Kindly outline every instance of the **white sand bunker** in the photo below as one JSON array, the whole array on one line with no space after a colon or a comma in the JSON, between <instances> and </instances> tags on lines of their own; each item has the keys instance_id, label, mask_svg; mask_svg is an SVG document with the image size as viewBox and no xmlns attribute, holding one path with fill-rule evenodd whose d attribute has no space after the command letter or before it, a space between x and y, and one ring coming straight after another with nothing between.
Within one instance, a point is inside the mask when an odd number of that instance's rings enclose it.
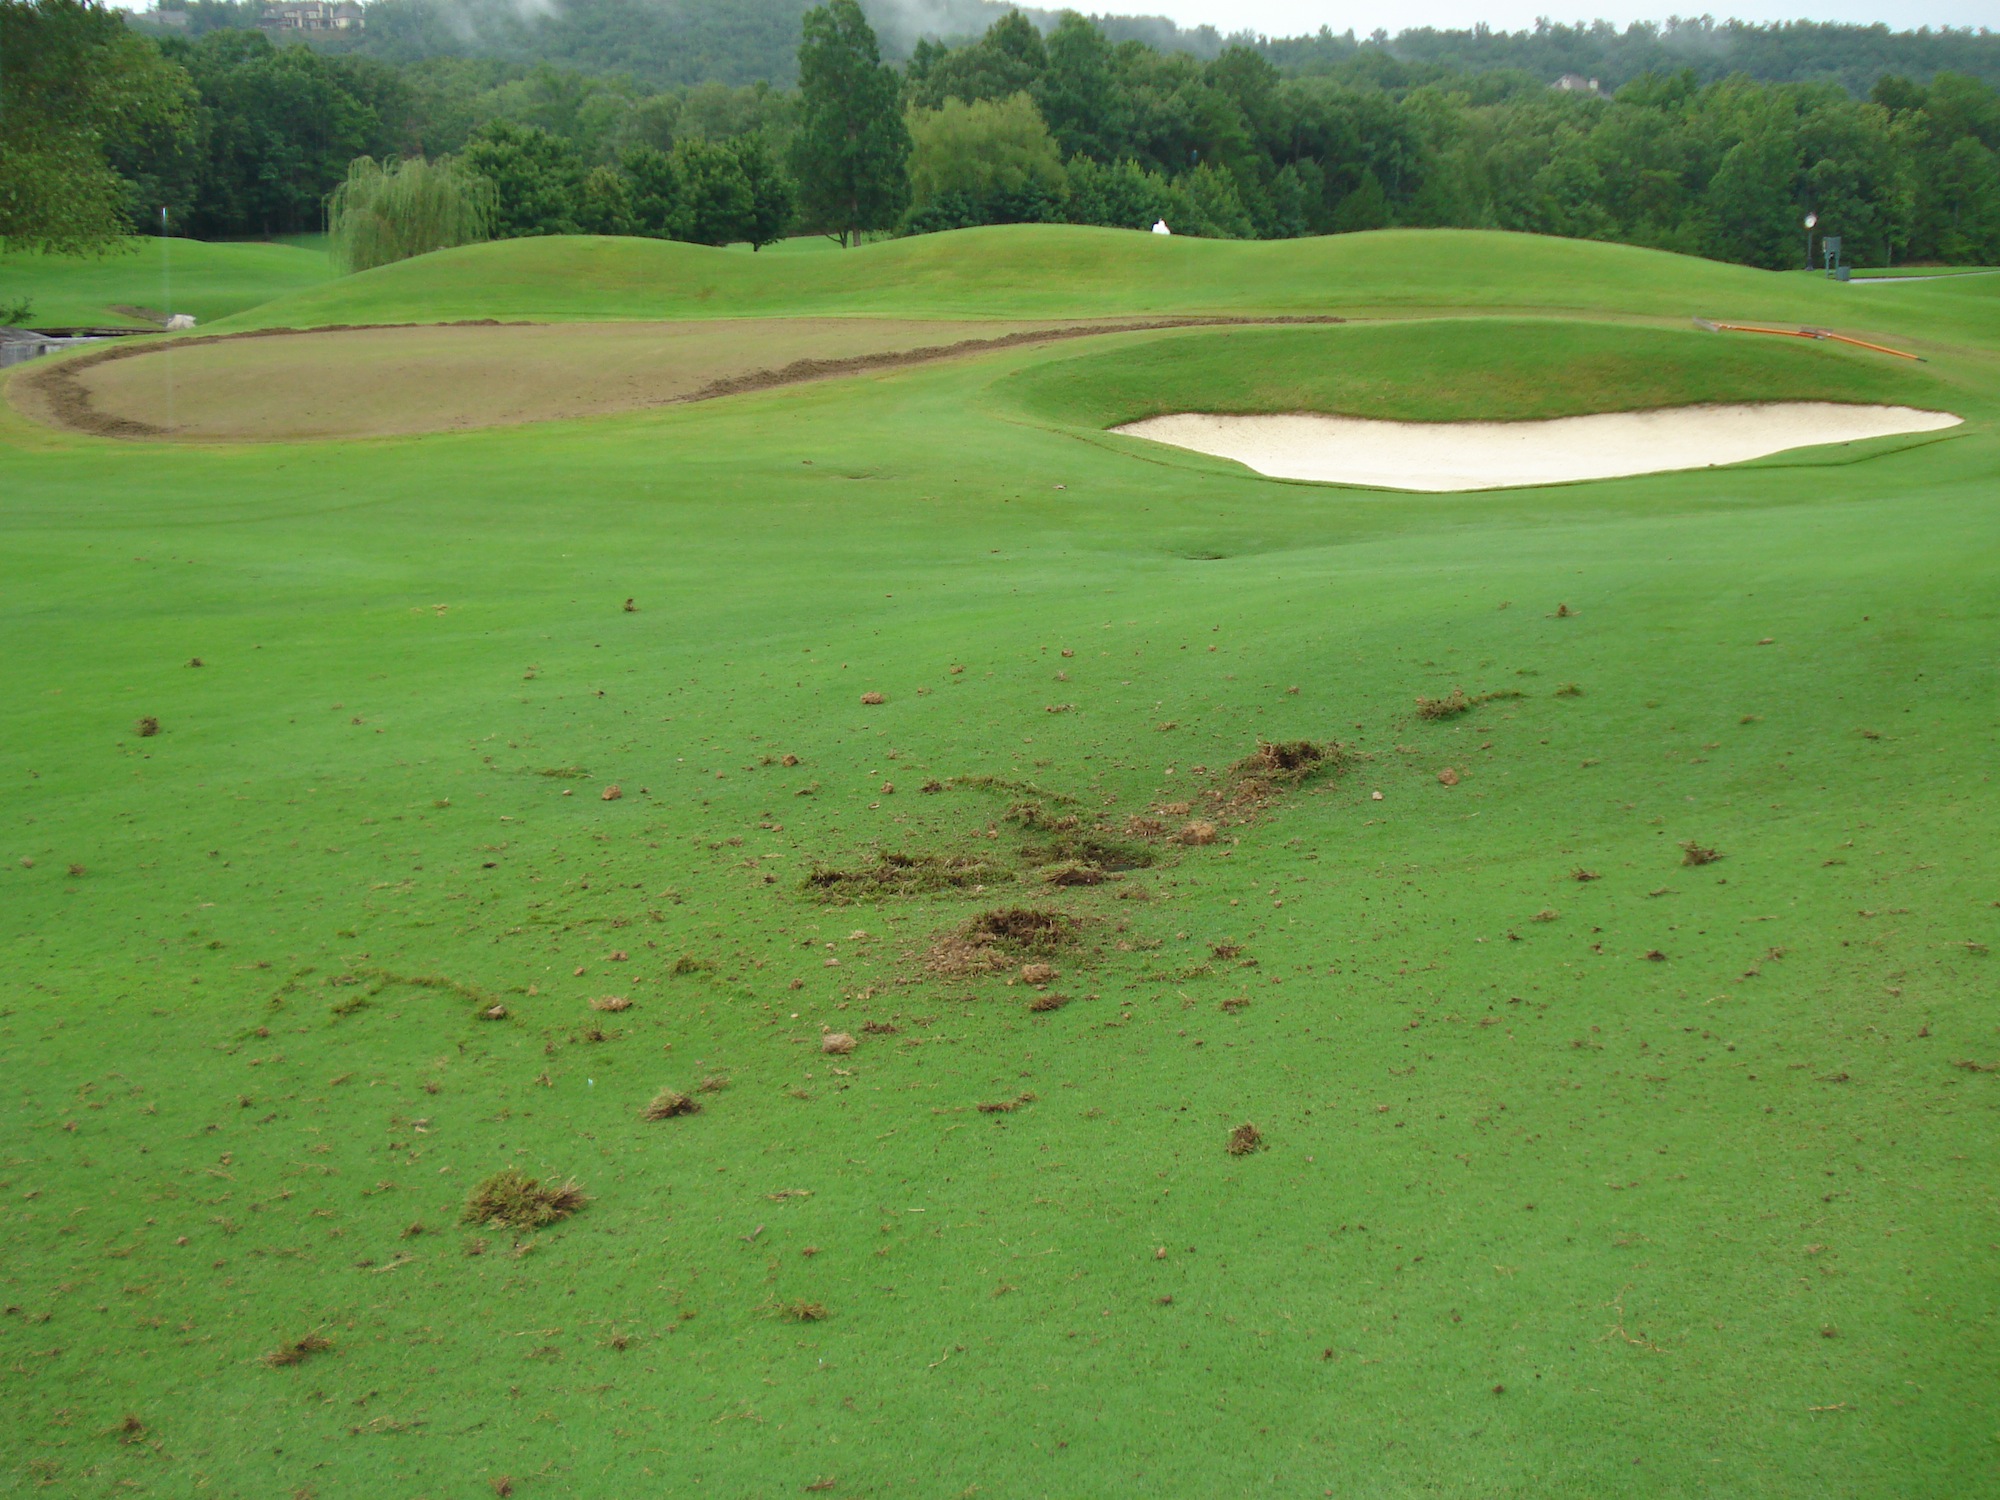
<instances>
[{"instance_id":1,"label":"white sand bunker","mask_svg":"<svg viewBox=\"0 0 2000 1500\"><path fill-rule=\"evenodd\" d=\"M1417 491L1458 491L1578 481L1732 464L1797 448L1937 430L1961 424L1958 415L1903 407L1787 402L1750 405L1718 405L1516 422L1414 423L1319 415L1166 415L1115 427L1113 431L1237 461L1267 476Z\"/></svg>"}]
</instances>

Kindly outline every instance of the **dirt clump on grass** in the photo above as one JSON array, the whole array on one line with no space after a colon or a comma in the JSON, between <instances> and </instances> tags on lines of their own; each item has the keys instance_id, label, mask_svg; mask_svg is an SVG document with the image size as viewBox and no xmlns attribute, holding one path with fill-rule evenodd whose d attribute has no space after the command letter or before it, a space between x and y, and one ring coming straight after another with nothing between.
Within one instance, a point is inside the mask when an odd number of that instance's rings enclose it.
<instances>
[{"instance_id":1,"label":"dirt clump on grass","mask_svg":"<svg viewBox=\"0 0 2000 1500\"><path fill-rule=\"evenodd\" d=\"M1246 1122L1235 1128L1228 1137L1226 1149L1231 1156L1240 1156L1251 1154L1263 1148L1265 1143L1262 1134L1254 1124Z\"/></svg>"},{"instance_id":2,"label":"dirt clump on grass","mask_svg":"<svg viewBox=\"0 0 2000 1500\"><path fill-rule=\"evenodd\" d=\"M856 1049L857 1043L856 1039L852 1034L844 1032L830 1032L821 1037L820 1051L827 1055L844 1055L852 1053Z\"/></svg>"},{"instance_id":3,"label":"dirt clump on grass","mask_svg":"<svg viewBox=\"0 0 2000 1500\"><path fill-rule=\"evenodd\" d=\"M688 1094L669 1089L662 1089L641 1112L641 1119L648 1122L655 1122L699 1113L702 1105Z\"/></svg>"},{"instance_id":4,"label":"dirt clump on grass","mask_svg":"<svg viewBox=\"0 0 2000 1500\"><path fill-rule=\"evenodd\" d=\"M1066 861L1043 870L1041 878L1045 884L1058 887L1075 887L1099 885L1117 877L1097 865L1074 861Z\"/></svg>"},{"instance_id":5,"label":"dirt clump on grass","mask_svg":"<svg viewBox=\"0 0 2000 1500\"><path fill-rule=\"evenodd\" d=\"M134 733L137 737L144 738L157 736L161 731L161 726L157 717L148 715L139 718L134 724Z\"/></svg>"},{"instance_id":6,"label":"dirt clump on grass","mask_svg":"<svg viewBox=\"0 0 2000 1500\"><path fill-rule=\"evenodd\" d=\"M872 864L846 868L827 865L817 866L807 877L804 888L824 901L835 903L882 897L912 895L1010 882L1015 878L1012 871L990 860L974 856L891 853L881 853Z\"/></svg>"},{"instance_id":7,"label":"dirt clump on grass","mask_svg":"<svg viewBox=\"0 0 2000 1500\"><path fill-rule=\"evenodd\" d=\"M1038 995L1026 1006L1030 1013L1049 1013L1060 1009L1071 1003L1071 997L1061 993L1047 993Z\"/></svg>"},{"instance_id":8,"label":"dirt clump on grass","mask_svg":"<svg viewBox=\"0 0 2000 1500\"><path fill-rule=\"evenodd\" d=\"M1442 721L1458 717L1487 702L1521 698L1523 694L1518 689L1504 689L1469 696L1461 686L1442 698L1416 697L1416 717L1428 721Z\"/></svg>"},{"instance_id":9,"label":"dirt clump on grass","mask_svg":"<svg viewBox=\"0 0 2000 1500\"><path fill-rule=\"evenodd\" d=\"M1074 946L1081 923L1079 918L1046 908L1006 907L983 912L938 937L927 954L927 966L934 972L947 975L996 972L1024 959L1053 956Z\"/></svg>"},{"instance_id":10,"label":"dirt clump on grass","mask_svg":"<svg viewBox=\"0 0 2000 1500\"><path fill-rule=\"evenodd\" d=\"M1339 741L1259 741L1251 753L1228 767L1219 786L1211 786L1203 794L1213 812L1227 820L1244 821L1284 794L1321 775L1341 773L1361 757ZM1175 835L1176 842L1195 844L1212 842L1217 831L1215 821L1196 818Z\"/></svg>"},{"instance_id":11,"label":"dirt clump on grass","mask_svg":"<svg viewBox=\"0 0 2000 1500\"><path fill-rule=\"evenodd\" d=\"M311 1333L299 1339L279 1346L262 1357L262 1362L269 1367L278 1368L299 1364L314 1355L331 1351L335 1347L330 1339L318 1333Z\"/></svg>"},{"instance_id":12,"label":"dirt clump on grass","mask_svg":"<svg viewBox=\"0 0 2000 1500\"><path fill-rule=\"evenodd\" d=\"M572 1178L560 1184L545 1184L512 1168L493 1174L480 1183L468 1199L459 1221L465 1225L517 1228L539 1228L571 1217L590 1201Z\"/></svg>"},{"instance_id":13,"label":"dirt clump on grass","mask_svg":"<svg viewBox=\"0 0 2000 1500\"><path fill-rule=\"evenodd\" d=\"M1686 866L1702 866L1719 861L1723 856L1719 850L1712 847L1704 846L1693 840L1682 841L1683 857L1682 863Z\"/></svg>"}]
</instances>

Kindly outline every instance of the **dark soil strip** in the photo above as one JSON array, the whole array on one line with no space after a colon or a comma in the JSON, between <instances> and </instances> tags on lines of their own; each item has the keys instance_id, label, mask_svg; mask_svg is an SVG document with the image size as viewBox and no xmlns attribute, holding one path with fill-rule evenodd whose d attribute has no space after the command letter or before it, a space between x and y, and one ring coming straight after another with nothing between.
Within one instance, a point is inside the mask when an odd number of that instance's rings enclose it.
<instances>
[{"instance_id":1,"label":"dark soil strip","mask_svg":"<svg viewBox=\"0 0 2000 1500\"><path fill-rule=\"evenodd\" d=\"M1084 337L1165 329L1282 324L1340 324L1347 319L1329 316L1238 317L1186 317L1022 331L986 339L968 339L951 344L835 359L802 359L775 370L756 371L715 381L691 394L663 404L684 404L874 370L899 368L964 355Z\"/></svg>"},{"instance_id":2,"label":"dark soil strip","mask_svg":"<svg viewBox=\"0 0 2000 1500\"><path fill-rule=\"evenodd\" d=\"M801 359L778 369L754 371L717 380L688 395L669 399L660 405L685 404L870 371L905 367L955 357L1049 342L1140 331L1214 327L1341 324L1348 320L1331 314L1260 317L1181 317L1023 331L985 339L969 339L950 344L834 359ZM61 426L92 435L121 438L165 438L174 434L155 425L102 413L94 407L89 390L76 378L82 371L106 363L186 346L250 339L401 328L450 327L542 327L534 322L476 319L436 324L339 324L309 329L275 328L123 345L67 359L29 377Z\"/></svg>"}]
</instances>

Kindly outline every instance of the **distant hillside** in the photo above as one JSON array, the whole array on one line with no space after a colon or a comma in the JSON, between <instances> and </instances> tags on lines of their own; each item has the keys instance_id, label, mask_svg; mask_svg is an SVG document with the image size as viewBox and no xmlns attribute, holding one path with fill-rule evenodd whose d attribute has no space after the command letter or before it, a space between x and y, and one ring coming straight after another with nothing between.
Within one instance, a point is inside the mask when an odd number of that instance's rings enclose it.
<instances>
[{"instance_id":1,"label":"distant hillside","mask_svg":"<svg viewBox=\"0 0 2000 1500\"><path fill-rule=\"evenodd\" d=\"M1797 22L1761 26L1702 17L1663 24L1636 23L1622 31L1603 21L1585 25L1542 24L1523 32L1412 30L1358 41L1350 34L1266 41L1261 49L1283 72L1308 73L1330 70L1375 47L1402 63L1468 72L1515 68L1548 82L1569 73L1596 79L1607 92L1643 74L1692 70L1703 83L1741 73L1765 82L1836 82L1854 95L1865 95L1882 76L1892 74L1927 81L1942 69L1967 74L2000 87L2000 32L1961 30L1892 31L1888 26Z\"/></svg>"},{"instance_id":2,"label":"distant hillside","mask_svg":"<svg viewBox=\"0 0 2000 1500\"><path fill-rule=\"evenodd\" d=\"M1417 29L1358 38L1352 32L1281 39L1179 26L1158 16L1099 15L1092 17L1108 37L1211 59L1233 43L1255 46L1284 74L1373 72L1388 86L1449 72L1515 70L1547 83L1567 73L1598 81L1607 92L1645 73L1690 70L1704 83L1739 73L1767 82L1833 82L1859 97L1887 73L1925 81L1945 69L2000 86L2000 32L1961 30L1892 31L1888 27L1802 22L1760 26L1702 18L1658 24L1543 24L1523 32ZM654 88L709 82L792 84L801 16L816 0L373 0L362 35L325 45L404 64L434 57L464 57L518 64L549 63L594 73L625 73ZM922 39L969 41L1015 7L993 0L862 0L891 60L901 60ZM178 34L256 25L261 0L165 0L189 18ZM1058 8L1021 7L1045 31L1055 24Z\"/></svg>"},{"instance_id":3,"label":"distant hillside","mask_svg":"<svg viewBox=\"0 0 2000 1500\"><path fill-rule=\"evenodd\" d=\"M654 87L712 81L738 85L765 81L787 86L794 81L801 16L816 0L551 0L529 5L512 0L378 0L367 8L367 29L355 50L390 61L409 62L436 56L468 56L524 63L548 62L594 72L626 72ZM1014 7L989 0L863 0L890 58L902 58L921 39L961 40L978 36ZM1213 58L1227 43L1212 27L1183 30L1164 18L1102 17L1099 24L1115 40L1135 39L1166 50L1185 50ZM1054 25L1058 12L1022 8L1045 29Z\"/></svg>"}]
</instances>

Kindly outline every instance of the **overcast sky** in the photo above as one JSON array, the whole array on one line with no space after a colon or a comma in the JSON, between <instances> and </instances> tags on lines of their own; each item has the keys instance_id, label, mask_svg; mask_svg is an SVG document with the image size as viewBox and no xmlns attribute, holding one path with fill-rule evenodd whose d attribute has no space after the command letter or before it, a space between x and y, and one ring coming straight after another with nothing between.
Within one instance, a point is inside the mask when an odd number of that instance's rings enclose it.
<instances>
[{"instance_id":1,"label":"overcast sky","mask_svg":"<svg viewBox=\"0 0 2000 1500\"><path fill-rule=\"evenodd\" d=\"M1364 36L1379 27L1394 32L1415 27L1466 28L1482 21L1496 29L1517 30L1531 27L1539 14L1563 21L1604 17L1622 26L1633 20L1663 20L1668 10L1609 2L1571 11L1551 6L1543 0L1305 0L1096 0L1078 8L1099 12L1164 14L1184 25L1210 24L1225 32L1247 29L1275 36L1314 33L1323 25ZM1812 0L1808 3L1787 3L1783 0L1751 0L1744 4L1714 7L1714 15L1758 22L1801 20L1883 23L1900 30L1923 26L2000 27L2000 0ZM1698 15L1706 8L1698 3L1674 8ZM1038 0L1053 9L1055 0Z\"/></svg>"}]
</instances>

